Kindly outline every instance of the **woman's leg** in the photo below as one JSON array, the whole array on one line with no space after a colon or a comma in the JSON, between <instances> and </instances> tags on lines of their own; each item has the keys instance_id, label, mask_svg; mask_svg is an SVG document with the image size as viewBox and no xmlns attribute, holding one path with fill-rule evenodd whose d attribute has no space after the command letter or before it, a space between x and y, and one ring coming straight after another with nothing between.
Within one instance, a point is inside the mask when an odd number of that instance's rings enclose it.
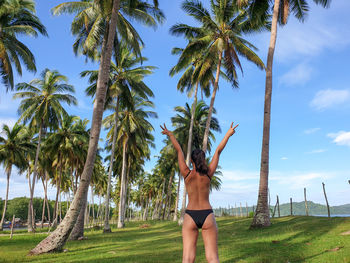
<instances>
[{"instance_id":1,"label":"woman's leg","mask_svg":"<svg viewBox=\"0 0 350 263\"><path fill-rule=\"evenodd\" d=\"M215 217L213 213L212 213L210 214L209 214L204 223L202 229L202 235L205 247L205 252L207 261L210 263L217 263L219 262L218 251L217 243L218 235L216 222Z\"/></svg>"},{"instance_id":2,"label":"woman's leg","mask_svg":"<svg viewBox=\"0 0 350 263\"><path fill-rule=\"evenodd\" d=\"M187 214L185 212L182 230L183 244L183 263L192 263L195 261L196 251L196 246L198 235L198 229L192 218Z\"/></svg>"}]
</instances>

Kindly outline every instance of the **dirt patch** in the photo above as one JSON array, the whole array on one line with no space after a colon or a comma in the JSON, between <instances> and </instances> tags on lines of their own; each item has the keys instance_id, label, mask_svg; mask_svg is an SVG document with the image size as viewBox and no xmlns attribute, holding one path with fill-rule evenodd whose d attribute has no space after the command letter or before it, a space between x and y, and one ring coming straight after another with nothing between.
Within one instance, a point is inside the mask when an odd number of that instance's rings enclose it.
<instances>
[{"instance_id":1,"label":"dirt patch","mask_svg":"<svg viewBox=\"0 0 350 263\"><path fill-rule=\"evenodd\" d=\"M145 228L148 228L152 225L146 224L144 224L139 227L143 229Z\"/></svg>"},{"instance_id":2,"label":"dirt patch","mask_svg":"<svg viewBox=\"0 0 350 263\"><path fill-rule=\"evenodd\" d=\"M342 245L341 247L337 247L332 249L326 250L326 252L334 252L338 251L342 248L344 247Z\"/></svg>"}]
</instances>

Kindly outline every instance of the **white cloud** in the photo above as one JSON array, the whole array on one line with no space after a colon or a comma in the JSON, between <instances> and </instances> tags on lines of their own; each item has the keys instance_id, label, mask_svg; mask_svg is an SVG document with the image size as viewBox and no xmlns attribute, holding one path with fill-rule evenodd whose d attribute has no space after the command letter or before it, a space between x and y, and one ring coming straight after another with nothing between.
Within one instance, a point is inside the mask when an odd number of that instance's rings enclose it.
<instances>
[{"instance_id":1,"label":"white cloud","mask_svg":"<svg viewBox=\"0 0 350 263\"><path fill-rule=\"evenodd\" d=\"M349 29L343 26L331 25L326 21L315 21L304 24L294 21L284 28L280 28L276 50L276 57L283 61L288 61L292 58L293 59L300 57L309 57L318 55L326 49L340 49L348 45L350 42L349 38L344 38L344 34L349 35Z\"/></svg>"},{"instance_id":2,"label":"white cloud","mask_svg":"<svg viewBox=\"0 0 350 263\"><path fill-rule=\"evenodd\" d=\"M320 130L322 128L311 128L303 131L305 132L303 133L308 134L312 134Z\"/></svg>"},{"instance_id":3,"label":"white cloud","mask_svg":"<svg viewBox=\"0 0 350 263\"><path fill-rule=\"evenodd\" d=\"M315 150L311 150L313 151L306 152L306 154L313 154L322 153L328 151L325 149L317 149Z\"/></svg>"},{"instance_id":4,"label":"white cloud","mask_svg":"<svg viewBox=\"0 0 350 263\"><path fill-rule=\"evenodd\" d=\"M338 145L342 145L349 146L350 148L350 132L342 131L341 131L337 133L331 133L326 135L334 140L332 141Z\"/></svg>"},{"instance_id":5,"label":"white cloud","mask_svg":"<svg viewBox=\"0 0 350 263\"><path fill-rule=\"evenodd\" d=\"M348 101L349 101L350 97L350 91L348 90L339 90L325 89L327 90L322 90L316 93L315 97L313 99L310 104L310 106L318 110L323 110L325 109L334 107L334 106L343 104Z\"/></svg>"},{"instance_id":6,"label":"white cloud","mask_svg":"<svg viewBox=\"0 0 350 263\"><path fill-rule=\"evenodd\" d=\"M305 63L301 63L296 66L287 72L279 78L279 83L288 86L303 85L310 80L312 74L314 70L311 66Z\"/></svg>"},{"instance_id":7,"label":"white cloud","mask_svg":"<svg viewBox=\"0 0 350 263\"><path fill-rule=\"evenodd\" d=\"M281 160L288 160L288 158L286 157L281 157Z\"/></svg>"},{"instance_id":8,"label":"white cloud","mask_svg":"<svg viewBox=\"0 0 350 263\"><path fill-rule=\"evenodd\" d=\"M235 170L236 171L222 170L224 180L227 181L238 181L251 180L258 179L259 177L259 172L251 172Z\"/></svg>"},{"instance_id":9,"label":"white cloud","mask_svg":"<svg viewBox=\"0 0 350 263\"><path fill-rule=\"evenodd\" d=\"M323 180L327 179L333 176L333 175L327 173L313 172L292 172L288 174L284 173L284 174L279 173L281 172L273 172L272 170L270 178L271 181L277 181L279 184L288 185L290 189L299 189L312 185L313 181L322 179Z\"/></svg>"},{"instance_id":10,"label":"white cloud","mask_svg":"<svg viewBox=\"0 0 350 263\"><path fill-rule=\"evenodd\" d=\"M17 119L11 118L0 118L0 129L1 131L4 124L5 124L9 126L11 129L14 126L17 121Z\"/></svg>"}]
</instances>

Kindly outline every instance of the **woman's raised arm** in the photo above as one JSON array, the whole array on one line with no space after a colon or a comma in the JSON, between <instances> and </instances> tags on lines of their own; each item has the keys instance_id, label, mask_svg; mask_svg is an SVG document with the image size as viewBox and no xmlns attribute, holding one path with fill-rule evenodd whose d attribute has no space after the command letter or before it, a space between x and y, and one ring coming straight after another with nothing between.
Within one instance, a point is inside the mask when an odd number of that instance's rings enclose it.
<instances>
[{"instance_id":1,"label":"woman's raised arm","mask_svg":"<svg viewBox=\"0 0 350 263\"><path fill-rule=\"evenodd\" d=\"M160 126L162 129L162 134L168 135L174 147L177 152L178 158L179 168L180 172L184 178L187 174L188 174L190 170L186 164L185 161L184 155L182 149L180 145L171 131L168 130L165 124L164 123L164 127Z\"/></svg>"},{"instance_id":2,"label":"woman's raised arm","mask_svg":"<svg viewBox=\"0 0 350 263\"><path fill-rule=\"evenodd\" d=\"M211 178L215 172L218 165L219 159L219 157L221 153L225 147L230 137L235 133L235 129L237 128L239 124L233 127L233 121L231 125L231 126L222 140L218 146L210 163L208 167L209 169L209 170L208 174Z\"/></svg>"}]
</instances>

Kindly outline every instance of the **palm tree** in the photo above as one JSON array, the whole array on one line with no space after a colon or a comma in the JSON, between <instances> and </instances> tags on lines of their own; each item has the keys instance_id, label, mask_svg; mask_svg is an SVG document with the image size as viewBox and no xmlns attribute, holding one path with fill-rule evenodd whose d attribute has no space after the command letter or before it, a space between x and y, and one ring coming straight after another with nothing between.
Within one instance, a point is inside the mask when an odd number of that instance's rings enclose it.
<instances>
[{"instance_id":1,"label":"palm tree","mask_svg":"<svg viewBox=\"0 0 350 263\"><path fill-rule=\"evenodd\" d=\"M259 189L257 206L255 214L252 222L251 227L265 227L270 226L270 221L268 199L268 185L269 163L270 128L271 112L272 82L272 74L273 58L276 44L277 34L277 24L286 25L290 12L294 13L295 17L299 20L303 22L309 9L308 2L304 0L273 0L273 8L271 29L270 42L268 50L266 73L265 91L264 112L263 134L261 160ZM266 0L262 1L258 0L253 0L251 1L246 1L245 5L247 5L251 17L258 18L270 16L270 7L271 1ZM324 7L329 7L331 0L313 0L316 4L320 4Z\"/></svg>"},{"instance_id":2,"label":"palm tree","mask_svg":"<svg viewBox=\"0 0 350 263\"><path fill-rule=\"evenodd\" d=\"M120 122L118 126L117 136L118 144L123 146L122 159L121 181L120 200L119 207L118 228L124 227L125 202L126 198L126 184L128 168L131 161L127 152L139 152L143 150L139 146L147 144L153 141L153 136L149 133L153 130L153 126L146 120L150 117L156 117L157 115L152 111L145 110L145 107L154 107L153 102L147 101L133 93L132 95L133 101L131 108L127 107L120 112ZM106 122L107 124L113 117L114 114L107 117ZM135 145L134 149L130 148ZM143 154L139 154L141 158ZM116 129L117 127L112 127Z\"/></svg>"},{"instance_id":3,"label":"palm tree","mask_svg":"<svg viewBox=\"0 0 350 263\"><path fill-rule=\"evenodd\" d=\"M116 63L111 63L109 87L108 87L105 106L107 109L111 109L115 111L114 126L113 124L114 130L111 142L112 147L111 152L109 168L107 194L105 200L105 204L106 208L105 213L105 220L103 232L111 232L111 229L109 225L109 205L111 186L111 179L114 159L114 155L116 143L118 118L120 101L124 102L124 104L128 104L132 103L131 89L141 96L146 99L150 96L153 97L153 93L143 81L143 78L148 75L153 73L155 67L147 66L142 66L134 67L142 61L148 60L143 57L136 57L136 54L130 52L125 44L123 42L118 46L119 50L115 54ZM89 76L89 81L91 85L85 90L88 95L94 96L96 92L96 83L98 72L96 71L85 71L81 73L81 77ZM113 102L117 102L114 106Z\"/></svg>"},{"instance_id":4,"label":"palm tree","mask_svg":"<svg viewBox=\"0 0 350 263\"><path fill-rule=\"evenodd\" d=\"M105 33L102 42L100 64L97 85L97 89L94 106L88 152L83 172L81 176L81 180L79 187L72 203L63 221L57 229L50 235L38 244L35 248L30 251L30 254L38 254L56 251L61 251L63 246L67 240L71 231L72 230L84 201L84 196L87 196L87 192L89 187L97 150L102 120L107 89L107 85L109 76L109 72L115 37L116 30L118 22L118 16L121 0L114 0L111 4L106 6L111 7L112 12L107 20L108 28ZM95 1L100 4L107 3L104 1Z\"/></svg>"},{"instance_id":5,"label":"palm tree","mask_svg":"<svg viewBox=\"0 0 350 263\"><path fill-rule=\"evenodd\" d=\"M197 22L201 24L201 27L194 27L184 24L176 24L171 29L171 33L175 35L182 35L191 41L183 51L180 59L190 59L194 56L204 53L205 64L204 68L209 67L214 64L216 65L216 73L207 122L206 123L206 128L203 140L203 151L206 152L207 148L210 125L215 98L219 83L219 78L222 65L225 68L227 79L233 87L238 87L236 67L243 71L238 54L257 65L259 68L264 69L264 65L260 58L254 52L255 47L241 36L243 33L255 30L255 28L246 26L248 21L246 12L240 9L235 0L211 0L211 9L213 16L210 13L199 0L186 0L182 5L182 9L189 15L193 17Z\"/></svg>"},{"instance_id":6,"label":"palm tree","mask_svg":"<svg viewBox=\"0 0 350 263\"><path fill-rule=\"evenodd\" d=\"M75 97L70 94L74 92L73 86L67 84L68 78L56 71L50 71L49 69L45 69L41 74L41 79L35 79L28 83L20 83L16 85L16 89L18 92L12 97L22 99L18 111L21 116L19 120L25 123L29 121L29 126L33 129L38 129L38 142L34 162L33 181L32 186L37 178L37 173L38 161L42 139L43 130L49 128L52 130L56 129L61 121L63 115L67 115L66 111L62 105L62 103L72 104L76 105L77 103ZM32 203L34 192L34 187L30 194L30 202ZM31 221L28 225L28 231L32 233L31 222ZM62 92L69 92L65 94Z\"/></svg>"},{"instance_id":7,"label":"palm tree","mask_svg":"<svg viewBox=\"0 0 350 263\"><path fill-rule=\"evenodd\" d=\"M0 231L2 231L6 212L8 197L9 189L9 185L12 168L14 166L22 170L26 168L27 164L25 156L25 153L31 151L35 148L33 144L29 142L27 129L24 125L15 124L12 129L7 125L3 125L3 128L1 134L4 134L4 136L0 136L0 164L3 163L7 177L7 182L6 195L0 225Z\"/></svg>"},{"instance_id":8,"label":"palm tree","mask_svg":"<svg viewBox=\"0 0 350 263\"><path fill-rule=\"evenodd\" d=\"M18 74L22 76L22 69L21 60L29 72L36 72L35 59L29 48L18 39L18 35L25 35L37 37L39 33L47 37L47 33L45 28L41 23L39 19L35 14L35 2L32 0L3 0L0 4L0 73L3 82L7 88L12 90L14 86L13 67L14 66Z\"/></svg>"},{"instance_id":9,"label":"palm tree","mask_svg":"<svg viewBox=\"0 0 350 263\"><path fill-rule=\"evenodd\" d=\"M93 0L62 3L51 10L54 15L60 15L65 13L70 14L76 14L71 26L71 32L76 38L73 48L75 55L81 54L85 55L87 59L98 60L101 52L102 43L106 33L106 28L112 12L111 8L110 1L102 1L98 2ZM158 22L164 21L164 14L158 9L158 5L152 5L142 0L120 0L120 4L117 15L117 22L116 27L117 31L115 37L115 45L119 45L120 38L128 44L128 48L132 50L141 57L141 46L143 46L143 42L140 36L129 20L136 20L147 26L156 27Z\"/></svg>"},{"instance_id":10,"label":"palm tree","mask_svg":"<svg viewBox=\"0 0 350 263\"><path fill-rule=\"evenodd\" d=\"M53 133L49 135L45 142L45 146L47 149L45 152L54 156L56 164L59 170L58 178L56 178L56 185L57 189L56 200L56 205L54 211L55 218L54 225L57 223L57 209L58 197L61 191L61 186L63 182L62 177L63 173L68 173L67 168L74 164L74 159L75 161L77 151L81 151L80 150L82 144L87 143L87 138L83 135L85 135L85 130L76 129L75 123L81 118L74 116L64 115L62 119L60 127ZM70 181L71 176L68 176Z\"/></svg>"}]
</instances>

